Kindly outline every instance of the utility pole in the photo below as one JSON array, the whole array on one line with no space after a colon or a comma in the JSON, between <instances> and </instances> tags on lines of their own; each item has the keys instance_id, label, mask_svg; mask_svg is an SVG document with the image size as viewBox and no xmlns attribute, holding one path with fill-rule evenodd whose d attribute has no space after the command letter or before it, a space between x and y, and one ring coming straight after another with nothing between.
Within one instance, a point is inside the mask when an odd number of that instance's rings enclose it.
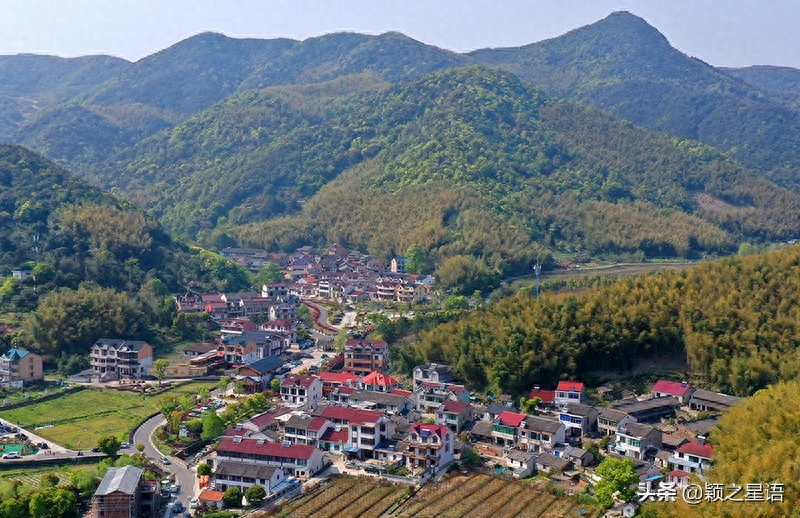
<instances>
[{"instance_id":1,"label":"utility pole","mask_svg":"<svg viewBox=\"0 0 800 518\"><path fill-rule=\"evenodd\" d=\"M535 278L535 294L537 301L539 297L539 279L541 271L541 265L537 262L533 267Z\"/></svg>"}]
</instances>

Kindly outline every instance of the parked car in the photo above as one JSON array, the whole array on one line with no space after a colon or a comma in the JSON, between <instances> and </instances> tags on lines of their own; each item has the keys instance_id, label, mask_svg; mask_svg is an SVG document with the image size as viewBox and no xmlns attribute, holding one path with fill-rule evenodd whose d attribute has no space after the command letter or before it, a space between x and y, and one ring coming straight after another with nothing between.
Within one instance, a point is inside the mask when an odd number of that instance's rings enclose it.
<instances>
[{"instance_id":1,"label":"parked car","mask_svg":"<svg viewBox=\"0 0 800 518\"><path fill-rule=\"evenodd\" d=\"M91 452L98 453L96 452L100 452L100 451L99 447L96 446L91 448Z\"/></svg>"},{"instance_id":2,"label":"parked car","mask_svg":"<svg viewBox=\"0 0 800 518\"><path fill-rule=\"evenodd\" d=\"M367 464L362 468L368 473L372 473L376 474L380 472L380 468L377 466L371 464Z\"/></svg>"},{"instance_id":3,"label":"parked car","mask_svg":"<svg viewBox=\"0 0 800 518\"><path fill-rule=\"evenodd\" d=\"M130 444L127 442L121 442L120 444L120 448L122 449L126 449L130 447Z\"/></svg>"},{"instance_id":4,"label":"parked car","mask_svg":"<svg viewBox=\"0 0 800 518\"><path fill-rule=\"evenodd\" d=\"M166 457L162 457L161 460L162 463L166 465L170 465L171 464L170 460Z\"/></svg>"},{"instance_id":5,"label":"parked car","mask_svg":"<svg viewBox=\"0 0 800 518\"><path fill-rule=\"evenodd\" d=\"M20 459L21 455L17 452L7 452L2 455L2 459Z\"/></svg>"},{"instance_id":6,"label":"parked car","mask_svg":"<svg viewBox=\"0 0 800 518\"><path fill-rule=\"evenodd\" d=\"M176 501L173 506L173 511L176 513L180 513L184 511L184 509L183 505L180 501Z\"/></svg>"},{"instance_id":7,"label":"parked car","mask_svg":"<svg viewBox=\"0 0 800 518\"><path fill-rule=\"evenodd\" d=\"M194 497L190 499L189 506L190 509L194 509L198 506L199 502L198 498L196 497Z\"/></svg>"}]
</instances>

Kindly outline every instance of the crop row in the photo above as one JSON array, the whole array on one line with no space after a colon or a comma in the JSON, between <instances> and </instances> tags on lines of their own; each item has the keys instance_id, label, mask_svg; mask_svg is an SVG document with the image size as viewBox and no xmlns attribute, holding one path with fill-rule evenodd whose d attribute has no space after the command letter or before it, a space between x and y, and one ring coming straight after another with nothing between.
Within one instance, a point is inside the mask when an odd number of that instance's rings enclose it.
<instances>
[{"instance_id":1,"label":"crop row","mask_svg":"<svg viewBox=\"0 0 800 518\"><path fill-rule=\"evenodd\" d=\"M475 507L464 516L468 518L491 518L497 516L505 516L505 506L523 490L522 486L518 484L512 484L505 487L491 498L486 500Z\"/></svg>"},{"instance_id":2,"label":"crop row","mask_svg":"<svg viewBox=\"0 0 800 518\"><path fill-rule=\"evenodd\" d=\"M359 484L351 487L348 491L340 494L340 496L330 501L328 505L323 507L320 511L315 514L315 518L334 518L340 516L341 511L357 501L365 495L372 491L373 487L369 484Z\"/></svg>"},{"instance_id":3,"label":"crop row","mask_svg":"<svg viewBox=\"0 0 800 518\"><path fill-rule=\"evenodd\" d=\"M403 494L404 490L403 488L388 486L380 486L372 489L373 490L359 500L354 502L348 507L343 510L340 516L344 518L358 518L362 516L378 516L390 507L397 497Z\"/></svg>"},{"instance_id":4,"label":"crop row","mask_svg":"<svg viewBox=\"0 0 800 518\"><path fill-rule=\"evenodd\" d=\"M351 480L336 480L311 499L304 499L305 503L295 510L297 516L310 516L321 509L330 502L334 500L348 491L355 485Z\"/></svg>"}]
</instances>

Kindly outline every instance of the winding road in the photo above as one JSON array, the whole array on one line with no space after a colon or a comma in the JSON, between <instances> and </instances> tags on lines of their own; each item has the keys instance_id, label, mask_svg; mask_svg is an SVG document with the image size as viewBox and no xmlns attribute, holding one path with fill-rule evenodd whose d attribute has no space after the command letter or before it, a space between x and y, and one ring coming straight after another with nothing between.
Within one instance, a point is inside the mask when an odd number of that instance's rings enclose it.
<instances>
[{"instance_id":1,"label":"winding road","mask_svg":"<svg viewBox=\"0 0 800 518\"><path fill-rule=\"evenodd\" d=\"M152 441L152 435L156 428L166 423L166 419L160 414L147 420L138 428L134 434L134 444L141 444L145 445L144 454L163 470L173 474L177 482L180 486L180 491L174 500L180 501L186 509L188 509L190 497L194 496L197 483L196 475L194 471L186 467L186 463L182 460L174 457L168 457L171 464L165 464L161 459L165 456L157 449Z\"/></svg>"}]
</instances>

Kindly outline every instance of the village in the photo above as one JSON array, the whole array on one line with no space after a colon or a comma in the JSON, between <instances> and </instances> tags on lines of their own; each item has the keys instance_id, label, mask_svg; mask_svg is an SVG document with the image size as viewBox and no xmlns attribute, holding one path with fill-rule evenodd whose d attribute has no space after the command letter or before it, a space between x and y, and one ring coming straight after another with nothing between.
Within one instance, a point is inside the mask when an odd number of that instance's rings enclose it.
<instances>
[{"instance_id":1,"label":"village","mask_svg":"<svg viewBox=\"0 0 800 518\"><path fill-rule=\"evenodd\" d=\"M552 386L533 386L523 398L471 392L467 380L457 379L450 365L430 363L417 366L410 377L391 370L389 343L369 337L370 329L351 320L328 321L325 307L332 299L341 305L384 304L373 309L395 311L398 305L427 304L435 296L432 277L405 274L402 257L393 259L388 269L369 257L334 246L322 255L309 248L278 256L258 250L226 249L224 255L255 271L270 261L280 265L285 282L264 283L260 293L185 294L176 298L178 312L205 313L219 325L217 340L183 346L180 360L159 364L149 343L121 338L100 338L88 351L91 369L70 378L71 383L123 387L191 379L227 379L230 383L186 413L186 420L222 410L228 397L240 400L260 393L272 396L268 410L236 423L200 451L168 457L151 450L166 474L177 466L192 473L191 486L176 496L167 480L168 512L198 512L225 507L225 492L236 487L244 494L255 484L264 487L263 506L292 498L330 476L344 474L372 477L414 487L434 483L454 468L464 473L475 470L510 479L537 478L575 495L601 480L593 471L605 457L631 458L640 483L652 487L683 488L711 466L714 449L707 440L719 417L740 398L693 387L685 381L659 380L642 394L607 386L589 386L580 380L563 380ZM142 469L130 467L110 470L92 501L94 509L103 509L123 491L134 502L145 502L141 490L157 495L164 489L144 483ZM14 348L0 358L0 375L7 386L17 387L42 378L42 357ZM612 513L632 512L640 501L617 501ZM305 307L314 321L310 327L300 321ZM4 456L4 462L20 462L16 455Z\"/></svg>"}]
</instances>

